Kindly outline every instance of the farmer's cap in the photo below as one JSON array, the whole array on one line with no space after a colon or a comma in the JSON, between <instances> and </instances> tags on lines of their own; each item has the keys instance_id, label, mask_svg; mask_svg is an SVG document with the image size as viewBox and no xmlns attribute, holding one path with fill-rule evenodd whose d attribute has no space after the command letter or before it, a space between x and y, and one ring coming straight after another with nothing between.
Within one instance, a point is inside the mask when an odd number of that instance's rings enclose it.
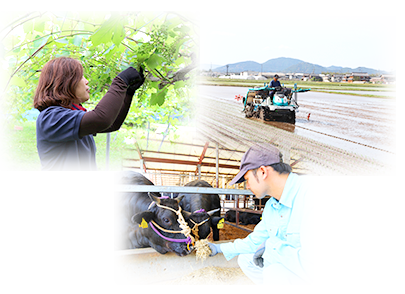
<instances>
[{"instance_id":1,"label":"farmer's cap","mask_svg":"<svg viewBox=\"0 0 405 294\"><path fill-rule=\"evenodd\" d=\"M241 162L240 171L235 177L229 184L232 185L245 181L244 176L249 170L257 169L261 166L268 166L277 163L282 162L281 156L279 150L275 147L268 143L260 143L262 144L257 144L249 148L243 156Z\"/></svg>"},{"instance_id":2,"label":"farmer's cap","mask_svg":"<svg viewBox=\"0 0 405 294\"><path fill-rule=\"evenodd\" d=\"M274 74L274 78L278 78L280 77L276 74L275 76Z\"/></svg>"}]
</instances>

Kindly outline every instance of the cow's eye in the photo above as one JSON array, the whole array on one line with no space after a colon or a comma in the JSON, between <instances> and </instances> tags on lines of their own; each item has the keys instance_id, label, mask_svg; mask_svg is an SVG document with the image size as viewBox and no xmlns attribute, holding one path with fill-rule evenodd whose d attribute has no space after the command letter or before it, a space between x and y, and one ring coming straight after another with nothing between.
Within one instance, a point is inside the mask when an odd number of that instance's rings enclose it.
<instances>
[{"instance_id":1,"label":"cow's eye","mask_svg":"<svg viewBox=\"0 0 405 294\"><path fill-rule=\"evenodd\" d=\"M163 220L166 224L170 223L170 220L166 218L163 218Z\"/></svg>"}]
</instances>

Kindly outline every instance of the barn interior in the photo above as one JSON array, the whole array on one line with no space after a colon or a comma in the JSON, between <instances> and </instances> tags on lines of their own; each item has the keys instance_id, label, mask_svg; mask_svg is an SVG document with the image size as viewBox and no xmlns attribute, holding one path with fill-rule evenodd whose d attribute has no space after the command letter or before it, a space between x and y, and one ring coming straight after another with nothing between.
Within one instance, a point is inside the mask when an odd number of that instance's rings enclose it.
<instances>
[{"instance_id":1,"label":"barn interior","mask_svg":"<svg viewBox=\"0 0 405 294\"><path fill-rule=\"evenodd\" d=\"M199 179L207 182L218 191L221 202L221 215L224 216L229 209L235 211L237 215L234 221L225 221L223 228L219 230L219 242L225 242L239 238L245 238L254 228L254 224L243 225L239 223L239 212L250 211L261 214L261 206L255 206L252 193L242 184L232 186L228 184L239 171L240 160L249 146L242 144L229 148L207 138L202 139L189 136L187 140L170 140L163 137L156 137L134 141L128 149L131 156L123 160L123 169L137 171L141 173L161 189L163 196L176 197L176 192L190 182ZM253 284L239 268L236 259L227 262L222 254L211 257L203 261L197 261L195 252L187 256L180 258L172 252L162 255L150 248L120 250L116 254L115 261L117 265L117 282L123 284L192 284L204 282L204 284ZM149 274L153 272L160 277L158 282ZM241 195L235 194L238 190Z\"/></svg>"},{"instance_id":2,"label":"barn interior","mask_svg":"<svg viewBox=\"0 0 405 294\"><path fill-rule=\"evenodd\" d=\"M232 239L245 236L255 228L253 224L243 225L239 223L239 213L246 212L260 214L264 206L264 201L256 199L252 193L246 189L245 183L237 184L232 186L228 184L239 171L239 166L243 155L250 146L246 143L238 143L232 142L231 146L225 146L212 138L193 133L195 135L185 136L188 140L170 140L166 138L150 137L134 142L128 149L131 156L123 159L123 169L136 171L140 172L157 186L172 187L183 187L188 183L197 179L206 181L214 188L221 189L221 215L225 216L227 211L232 210L236 212L236 217L234 221L226 221L225 225L229 232L222 232L223 238ZM164 196L175 197L177 189L171 188L172 192L162 192ZM235 190L239 190L239 194L235 194Z\"/></svg>"}]
</instances>

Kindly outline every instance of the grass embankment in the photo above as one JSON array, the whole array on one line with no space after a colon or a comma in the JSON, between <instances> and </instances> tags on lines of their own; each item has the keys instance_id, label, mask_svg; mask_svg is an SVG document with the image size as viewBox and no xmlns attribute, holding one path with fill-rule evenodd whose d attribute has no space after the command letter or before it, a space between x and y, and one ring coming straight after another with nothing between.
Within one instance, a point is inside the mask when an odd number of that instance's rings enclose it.
<instances>
[{"instance_id":1,"label":"grass embankment","mask_svg":"<svg viewBox=\"0 0 405 294\"><path fill-rule=\"evenodd\" d=\"M36 121L14 121L7 124L3 144L6 154L5 158L7 159L12 170L41 170L41 165L36 146ZM147 130L140 128L129 131L123 128L116 132L111 133L110 149L109 156L109 164L108 169L113 171L122 170L123 162L125 158L138 158L138 152L136 151L135 138L137 139L137 143L142 150L146 150L146 144L148 144L148 150L158 150L160 146L163 136L159 131L165 131L166 126L157 124L151 124L149 135L150 141L146 143ZM107 134L97 134L94 138L97 147L96 158L98 170L107 170L106 161ZM191 139L193 134L183 129L176 131L171 131L169 135L165 140L174 141L186 141ZM169 152L180 151L185 148L184 153L187 152L186 147L172 145L170 144L163 144L160 150ZM130 138L134 138L131 140L125 140ZM157 129L161 130L156 132Z\"/></svg>"},{"instance_id":2,"label":"grass embankment","mask_svg":"<svg viewBox=\"0 0 405 294\"><path fill-rule=\"evenodd\" d=\"M35 121L25 122L19 122L11 122L7 124L4 136L2 139L5 149L6 156L3 157L11 164L11 168L17 170L40 170L41 166L36 147L36 140Z\"/></svg>"},{"instance_id":3,"label":"grass embankment","mask_svg":"<svg viewBox=\"0 0 405 294\"><path fill-rule=\"evenodd\" d=\"M292 88L296 82L299 88L311 88L311 91L329 93L348 95L362 96L380 98L395 98L395 85L371 84L356 84L342 83L324 82L302 81L279 80L283 85ZM248 87L255 87L262 86L266 83L270 83L271 79L267 80L250 80L228 79L223 79L207 77L201 77L199 83L202 85L229 86ZM392 92L392 96L367 94L362 94L362 91L383 92ZM339 92L342 91L357 91L360 93L355 93Z\"/></svg>"},{"instance_id":4,"label":"grass embankment","mask_svg":"<svg viewBox=\"0 0 405 294\"><path fill-rule=\"evenodd\" d=\"M21 122L20 120L7 124L6 134L4 141L6 156L7 160L11 163L11 168L15 170L41 170L41 165L36 146L36 121L31 121ZM110 154L109 165L109 170L120 170L122 165L122 159L128 155L129 151L124 148L125 143L124 142L125 136L124 132L119 131L111 134ZM106 170L106 134L99 134L94 137L96 143L97 149L96 157L98 169L101 170Z\"/></svg>"}]
</instances>

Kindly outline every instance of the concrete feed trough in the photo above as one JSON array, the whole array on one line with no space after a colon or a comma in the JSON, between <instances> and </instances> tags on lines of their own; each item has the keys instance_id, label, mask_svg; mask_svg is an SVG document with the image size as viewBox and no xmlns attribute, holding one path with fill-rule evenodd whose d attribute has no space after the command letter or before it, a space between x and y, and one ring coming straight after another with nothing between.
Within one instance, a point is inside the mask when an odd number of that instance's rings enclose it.
<instances>
[{"instance_id":1,"label":"concrete feed trough","mask_svg":"<svg viewBox=\"0 0 405 294\"><path fill-rule=\"evenodd\" d=\"M163 255L150 248L144 248L142 249L136 249L117 251L115 257L115 275L116 283L121 284L186 284L189 282L199 284L227 284L227 282L234 284L251 284L250 280L240 270L237 263L237 258L227 261L221 253L213 257L208 257L205 261L197 260L195 252L192 252L189 256L180 257L173 253L168 253ZM215 276L211 276L203 277L208 273Z\"/></svg>"}]
</instances>

